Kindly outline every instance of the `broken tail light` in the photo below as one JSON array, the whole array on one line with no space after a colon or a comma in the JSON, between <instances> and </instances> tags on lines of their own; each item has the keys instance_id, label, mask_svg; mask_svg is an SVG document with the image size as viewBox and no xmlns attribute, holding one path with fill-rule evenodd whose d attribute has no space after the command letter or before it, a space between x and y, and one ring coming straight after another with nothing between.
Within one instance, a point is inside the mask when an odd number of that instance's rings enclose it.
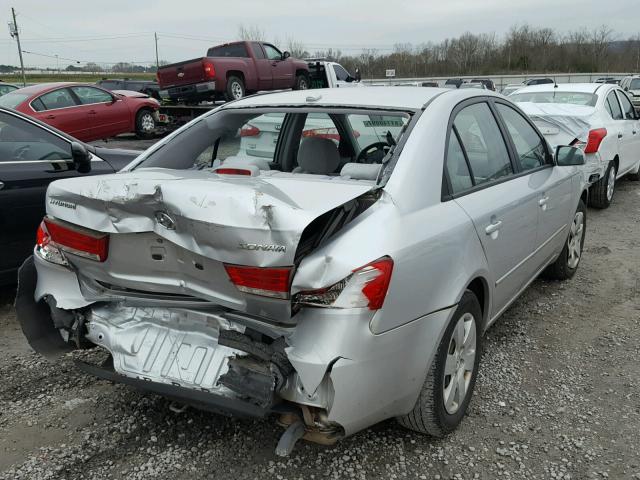
<instances>
[{"instance_id":1,"label":"broken tail light","mask_svg":"<svg viewBox=\"0 0 640 480\"><path fill-rule=\"evenodd\" d=\"M61 251L63 251L94 260L99 262L103 262L107 259L109 235L90 231L46 218L41 223L37 231L36 250L43 259L56 263L66 265L67 261Z\"/></svg>"},{"instance_id":2,"label":"broken tail light","mask_svg":"<svg viewBox=\"0 0 640 480\"><path fill-rule=\"evenodd\" d=\"M368 308L372 310L379 310L383 305L390 282L393 269L393 260L387 256L381 258L355 270L346 278L326 288L299 292L294 299L295 303L312 306L332 308Z\"/></svg>"},{"instance_id":3,"label":"broken tail light","mask_svg":"<svg viewBox=\"0 0 640 480\"><path fill-rule=\"evenodd\" d=\"M608 132L605 128L597 128L589 131L588 136L588 140L586 145L582 142L575 146L582 147L584 144L584 153L587 154L594 153L598 152L600 146L603 140L606 136Z\"/></svg>"},{"instance_id":4,"label":"broken tail light","mask_svg":"<svg viewBox=\"0 0 640 480\"><path fill-rule=\"evenodd\" d=\"M240 291L257 295L285 299L289 298L290 283L293 270L293 267L256 267L227 264L223 265L231 281L236 287Z\"/></svg>"}]
</instances>

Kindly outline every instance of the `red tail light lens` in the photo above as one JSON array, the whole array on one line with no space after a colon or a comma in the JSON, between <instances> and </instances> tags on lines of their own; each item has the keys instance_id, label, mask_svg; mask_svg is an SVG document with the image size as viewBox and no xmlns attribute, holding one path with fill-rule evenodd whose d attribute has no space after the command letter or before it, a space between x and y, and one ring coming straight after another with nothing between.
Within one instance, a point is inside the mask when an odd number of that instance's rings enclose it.
<instances>
[{"instance_id":1,"label":"red tail light lens","mask_svg":"<svg viewBox=\"0 0 640 480\"><path fill-rule=\"evenodd\" d=\"M599 149L601 143L607 134L607 130L604 128L600 128L598 129L590 130L588 136L588 140L585 148L583 153L596 153Z\"/></svg>"},{"instance_id":2,"label":"red tail light lens","mask_svg":"<svg viewBox=\"0 0 640 480\"><path fill-rule=\"evenodd\" d=\"M240 132L240 136L243 137L250 137L259 135L261 133L259 129L256 127L250 124L246 124L241 128Z\"/></svg>"},{"instance_id":3,"label":"red tail light lens","mask_svg":"<svg viewBox=\"0 0 640 480\"><path fill-rule=\"evenodd\" d=\"M293 268L291 267L276 267L272 268L244 266L238 265L224 264L225 269L232 283L241 291L257 295L285 299L289 297L290 284Z\"/></svg>"},{"instance_id":4,"label":"red tail light lens","mask_svg":"<svg viewBox=\"0 0 640 480\"><path fill-rule=\"evenodd\" d=\"M45 218L38 230L37 237L38 246L43 247L53 244L61 249L70 253L101 262L103 262L107 259L108 251L109 235L90 231L77 227L55 221L51 219Z\"/></svg>"},{"instance_id":5,"label":"red tail light lens","mask_svg":"<svg viewBox=\"0 0 640 480\"><path fill-rule=\"evenodd\" d=\"M390 281L393 268L393 260L389 257L384 257L354 271L354 275L365 275L368 277L361 291L369 301L368 305L369 309L374 310L380 309L384 302Z\"/></svg>"},{"instance_id":6,"label":"red tail light lens","mask_svg":"<svg viewBox=\"0 0 640 480\"><path fill-rule=\"evenodd\" d=\"M372 310L379 310L383 305L390 282L393 269L393 260L386 256L353 271L351 275L329 287L316 290L298 292L294 298L295 303L311 306L339 308L362 308L366 307Z\"/></svg>"},{"instance_id":7,"label":"red tail light lens","mask_svg":"<svg viewBox=\"0 0 640 480\"><path fill-rule=\"evenodd\" d=\"M219 168L215 170L215 173L219 174L234 175L238 175L251 176L252 173L251 170L236 168Z\"/></svg>"},{"instance_id":8,"label":"red tail light lens","mask_svg":"<svg viewBox=\"0 0 640 480\"><path fill-rule=\"evenodd\" d=\"M215 70L214 65L210 62L205 61L204 63L203 61L203 69L205 76L205 78L210 79L214 79L215 77Z\"/></svg>"}]
</instances>

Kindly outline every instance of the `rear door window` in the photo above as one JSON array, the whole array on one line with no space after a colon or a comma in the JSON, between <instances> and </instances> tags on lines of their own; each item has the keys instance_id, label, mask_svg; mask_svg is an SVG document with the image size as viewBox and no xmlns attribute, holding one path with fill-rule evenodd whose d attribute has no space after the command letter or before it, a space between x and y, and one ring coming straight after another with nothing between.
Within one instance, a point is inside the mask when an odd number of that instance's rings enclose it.
<instances>
[{"instance_id":1,"label":"rear door window","mask_svg":"<svg viewBox=\"0 0 640 480\"><path fill-rule=\"evenodd\" d=\"M605 106L607 110L610 114L614 120L623 120L623 114L615 94L613 91L608 94L606 99Z\"/></svg>"},{"instance_id":2,"label":"rear door window","mask_svg":"<svg viewBox=\"0 0 640 480\"><path fill-rule=\"evenodd\" d=\"M519 159L520 164L523 170L531 170L545 165L546 149L542 138L526 120L522 115L512 108L503 104L497 103L497 109L502 117L512 139Z\"/></svg>"},{"instance_id":3,"label":"rear door window","mask_svg":"<svg viewBox=\"0 0 640 480\"><path fill-rule=\"evenodd\" d=\"M260 44L255 42L251 44L251 45L253 53L256 59L265 59L265 55Z\"/></svg>"},{"instance_id":4,"label":"rear door window","mask_svg":"<svg viewBox=\"0 0 640 480\"><path fill-rule=\"evenodd\" d=\"M65 88L52 91L44 94L39 97L40 101L44 107L45 110L49 110L76 106L77 104L68 89Z\"/></svg>"},{"instance_id":5,"label":"rear door window","mask_svg":"<svg viewBox=\"0 0 640 480\"><path fill-rule=\"evenodd\" d=\"M446 167L453 195L463 192L473 186L473 180L462 147L460 143L455 129L452 129L450 133L447 151L446 163Z\"/></svg>"},{"instance_id":6,"label":"rear door window","mask_svg":"<svg viewBox=\"0 0 640 480\"><path fill-rule=\"evenodd\" d=\"M506 145L496 121L487 103L481 102L464 108L455 116L454 125L459 134L461 142L470 164L471 172L476 185L497 180L513 174L513 170Z\"/></svg>"}]
</instances>

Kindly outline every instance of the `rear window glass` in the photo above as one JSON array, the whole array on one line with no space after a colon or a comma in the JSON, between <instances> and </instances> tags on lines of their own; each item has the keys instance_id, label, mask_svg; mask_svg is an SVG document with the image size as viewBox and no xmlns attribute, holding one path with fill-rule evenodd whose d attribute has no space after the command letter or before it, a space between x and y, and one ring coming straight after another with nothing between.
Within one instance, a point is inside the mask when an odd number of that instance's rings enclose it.
<instances>
[{"instance_id":1,"label":"rear window glass","mask_svg":"<svg viewBox=\"0 0 640 480\"><path fill-rule=\"evenodd\" d=\"M229 45L210 48L207 53L207 57L248 57L247 51L244 43L235 44Z\"/></svg>"},{"instance_id":2,"label":"rear window glass","mask_svg":"<svg viewBox=\"0 0 640 480\"><path fill-rule=\"evenodd\" d=\"M19 93L15 92L10 92L10 93L0 96L0 106L11 108L15 108L16 107L30 97L28 94Z\"/></svg>"},{"instance_id":3,"label":"rear window glass","mask_svg":"<svg viewBox=\"0 0 640 480\"><path fill-rule=\"evenodd\" d=\"M317 174L338 176L345 163L380 163L399 140L411 118L409 112L391 112L387 113L359 111L355 112L343 111L265 111L257 112L253 109L228 109L206 116L167 141L157 150L150 153L136 168L154 167L174 169L212 169L229 162L239 162L255 166L261 170L275 170L283 172Z\"/></svg>"},{"instance_id":4,"label":"rear window glass","mask_svg":"<svg viewBox=\"0 0 640 480\"><path fill-rule=\"evenodd\" d=\"M640 78L636 78L632 80L631 80L629 88L635 90L636 90L640 89Z\"/></svg>"},{"instance_id":5,"label":"rear window glass","mask_svg":"<svg viewBox=\"0 0 640 480\"><path fill-rule=\"evenodd\" d=\"M547 103L567 104L589 106L595 106L598 98L596 94L581 92L553 91L546 91L542 92L529 92L515 93L510 96L510 99L516 102Z\"/></svg>"}]
</instances>

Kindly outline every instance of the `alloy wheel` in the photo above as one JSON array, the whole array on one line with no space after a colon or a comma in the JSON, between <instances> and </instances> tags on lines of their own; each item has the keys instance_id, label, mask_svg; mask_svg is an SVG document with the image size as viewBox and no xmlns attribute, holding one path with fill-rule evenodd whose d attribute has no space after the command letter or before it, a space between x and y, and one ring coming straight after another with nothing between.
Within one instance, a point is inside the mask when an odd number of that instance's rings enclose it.
<instances>
[{"instance_id":1,"label":"alloy wheel","mask_svg":"<svg viewBox=\"0 0 640 480\"><path fill-rule=\"evenodd\" d=\"M615 186L616 176L616 170L614 166L613 166L609 168L609 173L607 181L607 189L606 193L608 202L609 201L611 201L613 196Z\"/></svg>"},{"instance_id":2,"label":"alloy wheel","mask_svg":"<svg viewBox=\"0 0 640 480\"><path fill-rule=\"evenodd\" d=\"M140 123L141 130L146 133L150 133L154 131L155 127L155 121L151 113L146 113L142 115Z\"/></svg>"},{"instance_id":3,"label":"alloy wheel","mask_svg":"<svg viewBox=\"0 0 640 480\"><path fill-rule=\"evenodd\" d=\"M567 262L569 267L572 269L576 268L580 260L582 249L582 245L584 226L584 212L578 211L575 215L571 226L567 242L568 254L568 258Z\"/></svg>"},{"instance_id":4,"label":"alloy wheel","mask_svg":"<svg viewBox=\"0 0 640 480\"><path fill-rule=\"evenodd\" d=\"M443 395L445 409L449 415L455 414L461 407L467 395L475 367L476 347L476 322L474 316L470 313L465 313L458 320L450 339L444 368Z\"/></svg>"}]
</instances>

